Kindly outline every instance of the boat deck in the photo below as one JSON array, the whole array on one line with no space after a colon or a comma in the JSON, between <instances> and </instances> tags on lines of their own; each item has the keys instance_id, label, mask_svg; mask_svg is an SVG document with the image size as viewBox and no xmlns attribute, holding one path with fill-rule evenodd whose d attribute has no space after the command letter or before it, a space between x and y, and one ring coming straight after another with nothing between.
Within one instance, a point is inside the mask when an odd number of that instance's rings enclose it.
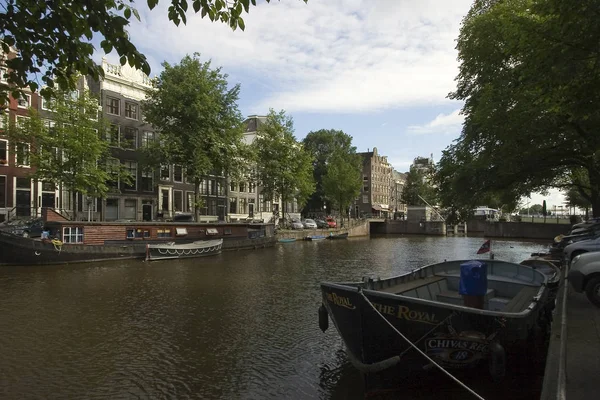
<instances>
[{"instance_id":1,"label":"boat deck","mask_svg":"<svg viewBox=\"0 0 600 400\"><path fill-rule=\"evenodd\" d=\"M458 274L443 273L423 278L419 278L376 289L378 291L426 300L431 300L449 304L464 305L464 300L458 291L458 283L460 278ZM484 310L497 311L516 313L523 311L530 305L541 288L536 285L528 285L510 278L501 276L493 276L488 282L488 289L484 299ZM386 282L380 282L384 286Z\"/></svg>"}]
</instances>

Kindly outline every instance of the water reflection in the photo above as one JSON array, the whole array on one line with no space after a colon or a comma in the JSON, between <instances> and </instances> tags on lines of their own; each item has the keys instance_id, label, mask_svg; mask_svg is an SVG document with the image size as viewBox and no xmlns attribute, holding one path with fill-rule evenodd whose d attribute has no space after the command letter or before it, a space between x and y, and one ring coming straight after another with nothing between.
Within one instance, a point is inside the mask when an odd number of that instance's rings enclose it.
<instances>
[{"instance_id":1,"label":"water reflection","mask_svg":"<svg viewBox=\"0 0 600 400\"><path fill-rule=\"evenodd\" d=\"M2 380L1 398L109 398L304 399L364 399L364 384L359 373L348 363L341 340L332 325L326 333L319 331L316 311L320 303L319 282L359 280L364 276L386 277L429 263L448 259L473 257L483 240L476 238L387 237L343 241L297 242L255 251L228 252L211 258L149 263L130 261L62 266L3 268L0 278L0 368ZM493 248L497 258L517 262L542 248L542 244L511 241L493 241ZM404 398L422 398L415 393L404 394Z\"/></svg>"}]
</instances>

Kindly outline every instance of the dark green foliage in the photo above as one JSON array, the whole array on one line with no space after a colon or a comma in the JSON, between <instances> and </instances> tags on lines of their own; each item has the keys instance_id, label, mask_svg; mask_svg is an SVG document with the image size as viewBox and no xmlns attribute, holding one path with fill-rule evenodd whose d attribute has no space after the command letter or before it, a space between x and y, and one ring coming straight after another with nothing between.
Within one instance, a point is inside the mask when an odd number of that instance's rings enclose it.
<instances>
[{"instance_id":1,"label":"dark green foliage","mask_svg":"<svg viewBox=\"0 0 600 400\"><path fill-rule=\"evenodd\" d=\"M352 137L346 134L342 131L330 129L330 130L322 129L307 134L302 143L305 149L314 156L313 167L313 176L316 183L316 189L307 202L305 209L307 211L321 210L323 206L327 201L327 197L323 188L323 178L327 173L329 161L334 153L346 154L350 156L356 153L356 147L352 146ZM360 176L359 179L359 187L360 189Z\"/></svg>"},{"instance_id":2,"label":"dark green foliage","mask_svg":"<svg viewBox=\"0 0 600 400\"><path fill-rule=\"evenodd\" d=\"M235 176L243 166L243 120L237 105L240 88L239 84L229 88L226 74L222 74L220 68L212 69L210 62L201 62L197 53L193 57L188 55L178 65L163 64L164 70L156 80L154 90L150 91L147 98L143 103L144 117L158 132L158 140L144 152L147 165L155 168L162 164L174 164L181 165L188 180L194 183L196 188L195 209L198 217L200 201L198 190L200 181L209 174L222 174Z\"/></svg>"},{"instance_id":3,"label":"dark green foliage","mask_svg":"<svg viewBox=\"0 0 600 400\"><path fill-rule=\"evenodd\" d=\"M104 133L108 128L108 124L102 118L98 118L99 110L98 99L91 96L88 91L82 91L76 96L71 92L58 90L56 96L49 104L53 111L51 127L35 110L29 110L29 117L17 125L12 123L6 133L11 142L28 145L28 164L32 167L30 176L35 179L53 183L70 191L74 199L77 193L94 197L105 197L110 190L109 181L120 181L124 183L131 183L132 178L117 160L109 158L109 145L104 139Z\"/></svg>"},{"instance_id":4,"label":"dark green foliage","mask_svg":"<svg viewBox=\"0 0 600 400\"><path fill-rule=\"evenodd\" d=\"M553 187L561 188L582 187L582 181L588 182L589 201L593 204L594 214L600 214L600 138L596 131L600 123L600 53L597 49L600 39L599 8L595 0L585 0L574 2L558 0L506 0L502 1L476 1L463 23L457 45L461 64L456 89L449 97L464 101L465 124L460 138L443 153L436 179L442 195L442 205L467 211L491 193L501 197L504 203L513 203L522 196ZM574 170L586 176L586 180L570 180Z\"/></svg>"},{"instance_id":5,"label":"dark green foliage","mask_svg":"<svg viewBox=\"0 0 600 400\"><path fill-rule=\"evenodd\" d=\"M286 202L295 197L301 207L314 191L315 185L312 172L313 160L312 155L303 148L295 139L292 119L285 115L284 110L277 113L271 109L266 120L259 128L256 138L252 145L257 163L256 176L255 180L261 187L265 199L276 199L281 198L282 210L284 212Z\"/></svg>"}]
</instances>

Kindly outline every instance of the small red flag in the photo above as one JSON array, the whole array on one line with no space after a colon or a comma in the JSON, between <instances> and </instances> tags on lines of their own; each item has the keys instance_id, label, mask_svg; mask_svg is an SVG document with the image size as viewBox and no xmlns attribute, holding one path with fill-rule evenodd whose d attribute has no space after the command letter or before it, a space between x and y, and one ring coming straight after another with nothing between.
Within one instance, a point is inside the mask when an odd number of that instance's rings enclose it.
<instances>
[{"instance_id":1,"label":"small red flag","mask_svg":"<svg viewBox=\"0 0 600 400\"><path fill-rule=\"evenodd\" d=\"M487 241L483 243L477 252L477 254L481 254L489 252L491 249L491 240L487 240Z\"/></svg>"}]
</instances>

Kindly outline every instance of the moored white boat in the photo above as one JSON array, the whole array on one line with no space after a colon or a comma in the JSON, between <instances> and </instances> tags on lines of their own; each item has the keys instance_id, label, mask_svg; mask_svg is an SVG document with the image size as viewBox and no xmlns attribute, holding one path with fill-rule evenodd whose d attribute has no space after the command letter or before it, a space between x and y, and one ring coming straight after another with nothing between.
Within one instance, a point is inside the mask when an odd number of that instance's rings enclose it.
<instances>
[{"instance_id":1,"label":"moored white boat","mask_svg":"<svg viewBox=\"0 0 600 400\"><path fill-rule=\"evenodd\" d=\"M224 239L218 239L216 240L197 241L190 243L178 244L174 242L170 242L158 244L148 244L146 248L146 261L181 258L189 258L213 255L220 253Z\"/></svg>"}]
</instances>

